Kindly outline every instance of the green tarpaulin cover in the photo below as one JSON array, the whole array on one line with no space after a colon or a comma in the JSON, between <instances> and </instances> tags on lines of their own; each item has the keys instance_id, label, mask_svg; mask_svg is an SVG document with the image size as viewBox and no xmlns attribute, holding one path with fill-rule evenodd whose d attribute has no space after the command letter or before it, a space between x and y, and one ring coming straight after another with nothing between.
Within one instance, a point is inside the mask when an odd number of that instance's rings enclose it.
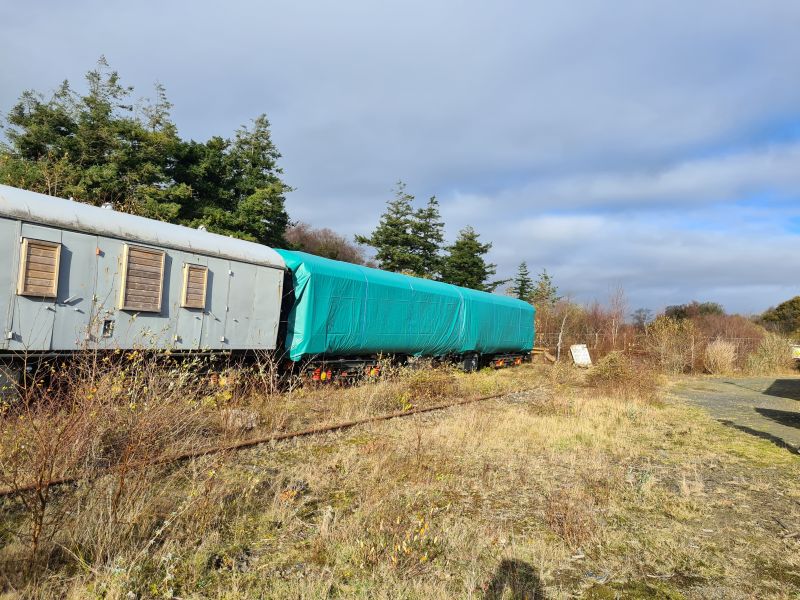
<instances>
[{"instance_id":1,"label":"green tarpaulin cover","mask_svg":"<svg viewBox=\"0 0 800 600\"><path fill-rule=\"evenodd\" d=\"M291 272L296 300L289 316L286 346L292 361L311 355L362 355L380 353L399 353L418 356L437 356L475 352L486 354L532 350L534 338L534 308L529 304L516 299L319 257L301 252L278 250Z\"/></svg>"}]
</instances>

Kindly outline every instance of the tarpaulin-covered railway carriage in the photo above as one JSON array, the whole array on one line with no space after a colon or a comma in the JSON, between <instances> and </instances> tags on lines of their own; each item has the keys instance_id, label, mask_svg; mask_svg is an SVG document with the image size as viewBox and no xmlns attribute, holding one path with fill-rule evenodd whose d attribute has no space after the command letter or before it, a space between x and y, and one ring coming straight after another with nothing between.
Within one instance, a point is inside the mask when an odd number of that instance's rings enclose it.
<instances>
[{"instance_id":1,"label":"tarpaulin-covered railway carriage","mask_svg":"<svg viewBox=\"0 0 800 600\"><path fill-rule=\"evenodd\" d=\"M294 298L287 322L286 347L291 359L297 361L307 357L329 357L328 364L341 365L339 371L357 366L360 358L381 353L404 356L452 357L462 362L467 370L473 370L488 359L505 364L526 359L533 347L534 331L534 310L531 305L516 299L319 257L301 252L278 250L292 274Z\"/></svg>"},{"instance_id":2,"label":"tarpaulin-covered railway carriage","mask_svg":"<svg viewBox=\"0 0 800 600\"><path fill-rule=\"evenodd\" d=\"M262 245L0 185L0 361L4 373L27 357L61 355L83 349L169 348L173 352L219 352L247 354L256 351L274 351L282 358L306 365L324 376L375 364L377 355L448 357L462 361L470 369L489 359L505 364L527 358L533 344L533 307L513 299L288 251L276 251Z\"/></svg>"}]
</instances>

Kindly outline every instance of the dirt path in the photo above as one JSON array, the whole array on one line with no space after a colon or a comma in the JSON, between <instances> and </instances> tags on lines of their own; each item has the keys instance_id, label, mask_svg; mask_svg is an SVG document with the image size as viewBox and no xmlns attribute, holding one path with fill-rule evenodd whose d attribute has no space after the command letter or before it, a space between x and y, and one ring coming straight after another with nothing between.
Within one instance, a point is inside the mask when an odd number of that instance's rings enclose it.
<instances>
[{"instance_id":1,"label":"dirt path","mask_svg":"<svg viewBox=\"0 0 800 600\"><path fill-rule=\"evenodd\" d=\"M681 380L670 390L677 396L708 411L714 418L731 427L768 440L793 452L800 454L800 377L785 376L780 378L740 378L724 377Z\"/></svg>"}]
</instances>

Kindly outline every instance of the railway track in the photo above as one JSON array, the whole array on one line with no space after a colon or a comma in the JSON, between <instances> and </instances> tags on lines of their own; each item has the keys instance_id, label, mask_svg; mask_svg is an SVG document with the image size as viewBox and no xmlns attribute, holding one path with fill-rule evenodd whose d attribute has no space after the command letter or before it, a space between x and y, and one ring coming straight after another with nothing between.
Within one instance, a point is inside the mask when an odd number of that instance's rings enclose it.
<instances>
[{"instance_id":1,"label":"railway track","mask_svg":"<svg viewBox=\"0 0 800 600\"><path fill-rule=\"evenodd\" d=\"M487 401L505 396L505 392L473 398L464 399L401 411L395 411L337 423L330 425L323 425L290 432L270 434L224 444L219 444L166 456L155 460L129 463L124 466L125 471L139 470L144 468L180 462L218 453L242 450L265 444L349 429L361 425L432 412L440 411L455 407ZM0 498L27 492L39 492L51 487L73 484L83 481L95 480L108 475L112 475L120 471L122 467L113 467L91 474L78 474L24 484L20 486L0 488Z\"/></svg>"}]
</instances>

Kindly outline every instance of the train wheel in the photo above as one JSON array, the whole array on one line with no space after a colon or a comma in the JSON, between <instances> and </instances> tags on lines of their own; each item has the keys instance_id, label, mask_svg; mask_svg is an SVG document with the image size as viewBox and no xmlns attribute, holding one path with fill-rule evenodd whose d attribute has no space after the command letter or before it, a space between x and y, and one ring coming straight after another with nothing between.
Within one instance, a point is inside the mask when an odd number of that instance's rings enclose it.
<instances>
[{"instance_id":1,"label":"train wheel","mask_svg":"<svg viewBox=\"0 0 800 600\"><path fill-rule=\"evenodd\" d=\"M469 373L477 371L479 368L479 356L475 353L471 353L473 354L468 354L463 357L462 366L463 371Z\"/></svg>"}]
</instances>

